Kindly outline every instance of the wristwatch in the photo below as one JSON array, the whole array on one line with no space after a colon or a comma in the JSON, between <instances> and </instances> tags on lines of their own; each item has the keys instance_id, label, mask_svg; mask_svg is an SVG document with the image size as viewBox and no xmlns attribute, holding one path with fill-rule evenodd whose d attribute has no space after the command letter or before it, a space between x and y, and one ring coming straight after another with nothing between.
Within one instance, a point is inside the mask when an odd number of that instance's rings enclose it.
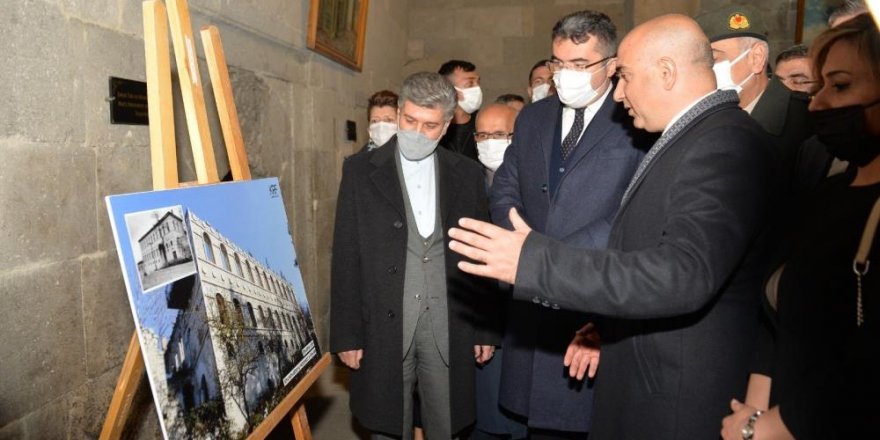
<instances>
[{"instance_id":1,"label":"wristwatch","mask_svg":"<svg viewBox=\"0 0 880 440\"><path fill-rule=\"evenodd\" d=\"M758 410L750 416L746 424L741 431L743 440L752 440L754 435L754 426L757 420L765 411Z\"/></svg>"}]
</instances>

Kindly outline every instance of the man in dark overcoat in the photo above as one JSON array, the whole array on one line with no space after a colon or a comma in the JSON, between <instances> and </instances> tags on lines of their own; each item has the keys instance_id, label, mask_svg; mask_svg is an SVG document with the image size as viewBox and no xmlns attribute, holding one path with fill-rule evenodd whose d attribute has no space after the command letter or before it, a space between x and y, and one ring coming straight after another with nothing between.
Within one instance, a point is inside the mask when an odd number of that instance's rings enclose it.
<instances>
[{"instance_id":1,"label":"man in dark overcoat","mask_svg":"<svg viewBox=\"0 0 880 440\"><path fill-rule=\"evenodd\" d=\"M617 46L616 27L606 14L593 11L579 11L562 18L552 30L552 57L549 67L555 78L558 92L526 107L519 115L513 140L497 173L490 194L490 209L494 223L509 228L508 211L514 206L534 230L577 247L602 250L605 246L624 191L650 143L644 146L645 132L635 129L622 104L613 101L613 60ZM590 383L569 376L563 360L569 344L576 332L594 319L590 316L574 311L553 310L540 304L512 300L506 322L500 403L504 408L526 418L532 438L551 439L585 438L590 429L592 392Z\"/></svg>"},{"instance_id":2,"label":"man in dark overcoat","mask_svg":"<svg viewBox=\"0 0 880 440\"><path fill-rule=\"evenodd\" d=\"M351 368L351 409L358 421L373 433L373 438L412 438L413 391L417 385L424 428L430 439L449 439L475 420L474 382L475 364L489 361L500 338L497 323L497 284L461 272L455 267L462 257L447 250L448 236L444 233L462 217L489 218L482 165L461 155L436 146L451 120L456 103L456 91L446 79L435 73L417 73L405 79L399 99L398 134L381 148L349 157L344 164L336 214L331 275L331 321L330 350L338 354L342 362Z\"/></svg>"}]
</instances>

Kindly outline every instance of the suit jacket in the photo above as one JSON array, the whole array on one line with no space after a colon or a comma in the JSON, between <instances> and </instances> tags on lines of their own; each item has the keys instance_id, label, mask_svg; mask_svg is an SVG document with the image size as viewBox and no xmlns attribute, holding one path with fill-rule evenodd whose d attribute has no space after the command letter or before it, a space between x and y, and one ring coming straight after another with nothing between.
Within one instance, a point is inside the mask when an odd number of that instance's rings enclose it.
<instances>
[{"instance_id":1,"label":"suit jacket","mask_svg":"<svg viewBox=\"0 0 880 440\"><path fill-rule=\"evenodd\" d=\"M490 208L494 222L509 228L508 212L513 206L536 231L581 248L601 249L605 247L624 190L647 149L644 132L636 132L622 105L615 103L610 92L593 117L568 161L555 191L549 192L549 167L553 150L560 148L562 104L555 95L525 107L518 117L513 140L497 173L490 192ZM505 335L500 404L506 408L528 418L529 425L537 428L581 432L589 431L592 391L585 382L570 379L563 364L564 353L575 332L592 319L583 313L570 311L553 311L529 302L511 301Z\"/></svg>"},{"instance_id":2,"label":"suit jacket","mask_svg":"<svg viewBox=\"0 0 880 440\"><path fill-rule=\"evenodd\" d=\"M380 148L351 156L345 160L337 205L331 272L331 305L330 348L332 353L363 348L364 354L360 370L352 371L350 405L353 413L364 426L373 431L401 435L403 417L402 340L403 329L402 318L404 275L406 263L407 222L402 192L393 155L397 153L396 137ZM445 251L445 262L448 284L449 347L451 412L452 430L457 431L472 423L474 418L474 344L497 345L500 338L493 312L498 295L495 284L459 271L456 265L463 258L451 251ZM456 224L460 217L488 218L483 169L478 163L439 147L436 158L439 169L439 190L438 205L444 231ZM444 245L448 250L448 236Z\"/></svg>"},{"instance_id":3,"label":"suit jacket","mask_svg":"<svg viewBox=\"0 0 880 440\"><path fill-rule=\"evenodd\" d=\"M764 270L763 253L757 242L771 201L768 195L774 187L774 165L777 159L764 131L732 101L710 107L679 131L648 164L619 210L606 251L575 249L535 232L528 235L520 258L514 297L602 315L602 357L596 381L591 439L717 439L721 420L729 411L729 400L744 393L748 371L748 359L757 326L758 298Z\"/></svg>"}]
</instances>

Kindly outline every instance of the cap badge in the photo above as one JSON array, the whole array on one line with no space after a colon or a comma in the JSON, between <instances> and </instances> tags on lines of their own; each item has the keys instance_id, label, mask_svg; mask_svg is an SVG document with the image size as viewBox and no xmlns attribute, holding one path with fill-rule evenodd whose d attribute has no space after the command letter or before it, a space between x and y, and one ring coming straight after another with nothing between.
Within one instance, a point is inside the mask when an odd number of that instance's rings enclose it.
<instances>
[{"instance_id":1,"label":"cap badge","mask_svg":"<svg viewBox=\"0 0 880 440\"><path fill-rule=\"evenodd\" d=\"M747 29L751 26L748 19L744 14L736 13L731 15L729 19L729 28L732 30L742 30Z\"/></svg>"}]
</instances>

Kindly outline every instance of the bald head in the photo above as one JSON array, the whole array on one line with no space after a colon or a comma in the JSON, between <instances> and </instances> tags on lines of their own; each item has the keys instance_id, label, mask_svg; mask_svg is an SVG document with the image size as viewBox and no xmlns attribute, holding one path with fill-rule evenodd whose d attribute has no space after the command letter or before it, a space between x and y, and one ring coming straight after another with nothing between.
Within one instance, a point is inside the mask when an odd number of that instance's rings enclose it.
<instances>
[{"instance_id":1,"label":"bald head","mask_svg":"<svg viewBox=\"0 0 880 440\"><path fill-rule=\"evenodd\" d=\"M502 132L513 133L514 122L518 113L514 108L504 104L493 103L493 104L483 107L477 115L475 124L476 132L481 133L489 133Z\"/></svg>"},{"instance_id":2,"label":"bald head","mask_svg":"<svg viewBox=\"0 0 880 440\"><path fill-rule=\"evenodd\" d=\"M713 62L712 51L708 39L702 31L697 22L687 16L676 14L669 14L652 19L635 28L623 41L632 39L631 43L636 50L640 51L643 57L654 58L654 62L661 58L669 58L681 67L701 71L708 77L713 76L711 69Z\"/></svg>"},{"instance_id":3,"label":"bald head","mask_svg":"<svg viewBox=\"0 0 880 440\"><path fill-rule=\"evenodd\" d=\"M630 32L621 43L618 54L617 67L621 80L615 92L615 99L623 102L634 118L636 126L654 132L662 131L674 115L701 97L716 89L715 80L712 70L713 60L708 39L694 20L684 15L671 14L658 17L641 24Z\"/></svg>"}]
</instances>

